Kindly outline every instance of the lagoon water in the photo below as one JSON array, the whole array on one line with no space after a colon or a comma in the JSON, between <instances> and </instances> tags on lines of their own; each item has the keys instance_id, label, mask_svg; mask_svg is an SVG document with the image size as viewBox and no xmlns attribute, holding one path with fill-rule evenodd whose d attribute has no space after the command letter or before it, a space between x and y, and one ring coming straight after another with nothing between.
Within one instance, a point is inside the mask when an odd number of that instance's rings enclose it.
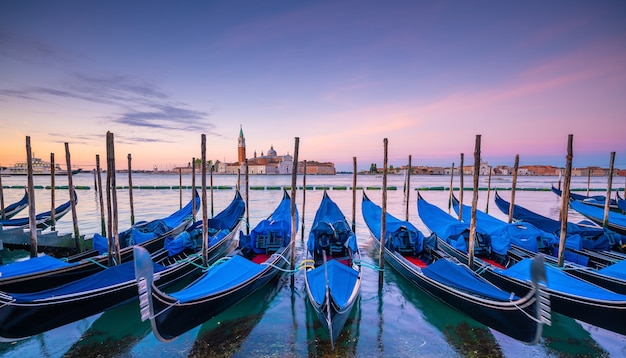
<instances>
[{"instance_id":1,"label":"lagoon water","mask_svg":"<svg viewBox=\"0 0 626 358\"><path fill-rule=\"evenodd\" d=\"M159 342L151 332L149 322L141 322L137 302L131 302L99 314L21 341L0 344L0 357L318 357L323 356L356 357L569 357L626 357L626 337L553 313L551 326L545 327L541 343L529 346L489 329L422 292L390 269L385 270L383 287L379 291L377 270L364 266L361 297L332 351L325 333L307 303L302 272L295 272L292 289L290 275L283 275L279 281L255 293L226 311L169 343ZM315 211L323 193L323 186L329 186L329 194L351 221L352 215L352 175L306 176L306 185L313 190L297 190L296 201L299 214L304 216L304 230L298 232L296 240L298 260L303 259L305 243ZM151 220L169 215L191 198L191 189L133 189L134 214L137 221ZM283 194L274 187L291 186L291 176L257 176L249 176L249 188L271 187L264 190L249 190L249 224L253 226L272 212ZM543 189L539 191L516 191L515 202L549 217L557 218L561 200L548 189L559 180L555 177L518 177L517 187ZM100 212L92 173L81 173L73 177L74 185L88 187L78 191L77 214L80 234L89 237L100 229ZM427 190L423 188L448 187L450 178L442 176L411 176L411 188L420 188L425 199L445 209L449 192L445 190ZM192 186L191 175L132 174L133 186L152 187ZM379 260L360 212L361 190L356 191L356 227L360 247L368 266L375 266ZM238 178L232 175L214 175L212 185L232 188L213 190L213 211L217 214L234 196ZM400 218L405 216L404 175L389 175L387 185L398 189L388 191L387 211ZM358 175L357 186L364 188L371 199L380 205L382 201L382 177L370 175ZM26 184L26 177L3 177L5 205L20 199L24 189L10 188ZM119 228L130 227L129 189L118 189ZM36 212L50 211L50 189L36 189ZM415 189L409 193L409 218L418 228L428 233L417 214ZM71 213L58 222L56 229L61 233L73 232ZM510 188L512 177L493 177L491 188ZM506 221L506 216L495 207L491 191L488 212ZM600 190L606 187L608 178L592 178L591 187ZM587 189L587 178L573 178L572 189ZM488 191L479 191L478 209L486 210ZM68 200L68 190L57 189L57 205ZM127 174L117 174L117 186L128 186ZM35 185L50 186L50 177L36 177ZM56 186L67 185L67 177L56 177ZM464 191L464 203L471 203L472 191ZM569 212L571 222L582 220L579 214ZM613 186L623 188L623 180L613 180ZM465 187L472 186L472 178L465 176ZM480 187L487 188L487 177L480 179ZM5 250L2 254L6 263L10 255ZM507 190L500 193L507 199L511 192ZM456 176L453 186L458 188L460 179ZM303 177L299 175L297 185L302 186ZM307 203L303 211L303 195ZM242 175L241 182L245 188L245 179ZM197 175L196 186L201 183ZM26 210L18 216L28 215Z\"/></svg>"}]
</instances>

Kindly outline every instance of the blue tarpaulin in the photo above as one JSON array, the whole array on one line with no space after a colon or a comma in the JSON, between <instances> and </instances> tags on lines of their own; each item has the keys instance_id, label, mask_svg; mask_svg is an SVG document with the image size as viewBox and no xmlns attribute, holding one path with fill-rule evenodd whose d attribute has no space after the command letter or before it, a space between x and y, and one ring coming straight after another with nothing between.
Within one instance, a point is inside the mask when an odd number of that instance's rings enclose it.
<instances>
[{"instance_id":1,"label":"blue tarpaulin","mask_svg":"<svg viewBox=\"0 0 626 358\"><path fill-rule=\"evenodd\" d=\"M328 277L328 285L332 296L339 307L343 308L349 303L349 299L352 293L358 277L358 272L346 265L335 260L330 260L325 264L307 272L307 277L313 298L318 304L322 304L325 298L326 282L326 274Z\"/></svg>"},{"instance_id":2,"label":"blue tarpaulin","mask_svg":"<svg viewBox=\"0 0 626 358\"><path fill-rule=\"evenodd\" d=\"M228 289L253 277L264 269L264 265L254 263L238 255L234 255L226 261L215 266L205 273L202 277L186 288L180 291L171 294L171 296L177 299L182 303L188 302L198 298L205 297Z\"/></svg>"},{"instance_id":3,"label":"blue tarpaulin","mask_svg":"<svg viewBox=\"0 0 626 358\"><path fill-rule=\"evenodd\" d=\"M456 264L446 259L439 259L432 264L422 269L423 274L436 281L457 289L463 291L484 297L492 299L506 302L517 299L515 296L500 289L487 282L478 279L472 271L467 266Z\"/></svg>"},{"instance_id":4,"label":"blue tarpaulin","mask_svg":"<svg viewBox=\"0 0 626 358\"><path fill-rule=\"evenodd\" d=\"M187 205L169 216L164 218L158 219L148 222L143 221L137 223L130 228L118 234L120 248L133 246L163 235L167 232L177 227L182 223L193 215L194 199L196 211L200 204L200 199L196 191L193 200L190 200ZM100 234L95 233L92 240L94 249L98 250L99 254L103 254L108 252L108 239Z\"/></svg>"},{"instance_id":5,"label":"blue tarpaulin","mask_svg":"<svg viewBox=\"0 0 626 358\"><path fill-rule=\"evenodd\" d=\"M4 278L37 272L41 272L58 268L76 265L78 263L69 263L47 255L41 256L22 261L12 263L0 266L0 278Z\"/></svg>"},{"instance_id":6,"label":"blue tarpaulin","mask_svg":"<svg viewBox=\"0 0 626 358\"><path fill-rule=\"evenodd\" d=\"M135 281L134 261L131 261L126 263L111 267L92 275L76 281L51 289L32 293L8 294L15 298L16 303L24 303L72 294L76 294L111 286L129 281ZM154 272L160 272L166 268L153 262Z\"/></svg>"},{"instance_id":7,"label":"blue tarpaulin","mask_svg":"<svg viewBox=\"0 0 626 358\"><path fill-rule=\"evenodd\" d=\"M545 283L548 288L558 291L563 292L582 297L610 301L626 301L626 295L618 294L586 282L568 275L559 269L546 265L547 284ZM531 259L526 258L507 269L494 269L495 272L524 281L531 282L530 271Z\"/></svg>"},{"instance_id":8,"label":"blue tarpaulin","mask_svg":"<svg viewBox=\"0 0 626 358\"><path fill-rule=\"evenodd\" d=\"M387 234L385 240L385 246L392 251L400 249L404 249L411 247L415 253L420 253L423 248L424 235L411 223L408 221L401 220L386 212L386 230ZM366 223L370 231L376 238L380 240L381 228L382 208L374 203L364 194L362 202L362 213Z\"/></svg>"},{"instance_id":9,"label":"blue tarpaulin","mask_svg":"<svg viewBox=\"0 0 626 358\"><path fill-rule=\"evenodd\" d=\"M351 230L343 214L336 204L329 197L325 192L322 200L314 218L313 225L311 229L307 243L307 248L312 254L315 250L317 242L316 238L322 234L329 235L337 239L339 244L343 245L354 252L358 250L356 235Z\"/></svg>"},{"instance_id":10,"label":"blue tarpaulin","mask_svg":"<svg viewBox=\"0 0 626 358\"><path fill-rule=\"evenodd\" d=\"M596 251L602 251L609 250L611 245L622 242L626 242L626 237L611 230L602 228L597 226L591 226L567 222L567 232L568 238L572 235L581 235L583 242L583 247ZM531 211L518 205L514 205L513 213L513 217L517 220L530 223L539 229L559 237L561 225L560 221L549 218ZM510 205L508 202L503 199L496 193L495 200L496 206L503 212L508 214ZM588 224L595 225L593 223Z\"/></svg>"}]
</instances>

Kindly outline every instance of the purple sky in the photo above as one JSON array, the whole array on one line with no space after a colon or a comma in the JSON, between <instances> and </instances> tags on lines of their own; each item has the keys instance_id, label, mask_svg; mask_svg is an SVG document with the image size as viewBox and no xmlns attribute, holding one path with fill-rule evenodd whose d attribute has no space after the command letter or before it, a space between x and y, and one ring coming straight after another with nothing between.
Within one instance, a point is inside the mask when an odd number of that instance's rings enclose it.
<instances>
[{"instance_id":1,"label":"purple sky","mask_svg":"<svg viewBox=\"0 0 626 358\"><path fill-rule=\"evenodd\" d=\"M482 134L482 159L494 165L512 165L517 153L521 164L550 164L564 167L568 134L574 134L574 166L608 166L611 151L616 151L616 167L626 168L626 1L484 1L477 2L377 1L24 1L0 1L0 165L7 165L25 159L25 136L30 136L34 154L47 160L54 151L57 162L65 163L64 142L69 142L73 163L91 170L97 153L105 159L105 132L115 133L118 168L126 167L126 154L132 154L134 169L171 168L200 156L200 134L207 134L207 158L230 162L237 160L237 136L243 124L248 154L266 152L272 145L279 154L294 153L294 137L300 137L299 159L333 161L339 170L351 170L354 156L363 170L375 162L382 166L384 137L389 139L389 164L404 165L411 154L415 165L451 165L464 152L468 164L473 161L475 134Z\"/></svg>"}]
</instances>

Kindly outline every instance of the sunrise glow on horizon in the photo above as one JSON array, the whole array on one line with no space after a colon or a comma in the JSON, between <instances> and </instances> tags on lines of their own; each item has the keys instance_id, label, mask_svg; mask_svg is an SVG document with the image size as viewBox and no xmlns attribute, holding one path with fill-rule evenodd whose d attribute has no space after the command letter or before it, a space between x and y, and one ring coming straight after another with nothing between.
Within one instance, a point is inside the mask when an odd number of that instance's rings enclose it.
<instances>
[{"instance_id":1,"label":"sunrise glow on horizon","mask_svg":"<svg viewBox=\"0 0 626 358\"><path fill-rule=\"evenodd\" d=\"M200 137L207 134L207 158L228 162L237 161L237 136L242 125L248 154L265 152L272 146L279 154L294 153L294 137L300 138L299 159L334 162L338 171L352 170L352 157L357 157L359 171L383 160L383 138L389 140L389 165L405 165L410 154L414 165L450 166L464 152L467 164L473 161L475 135L482 135L481 157L493 165L512 165L517 153L521 164L565 165L568 134L574 134L574 166L608 166L610 152L616 152L615 167L626 168L626 97L626 2L618 1L435 2L322 1L308 2L279 1L177 2L155 1L26 1L0 3L0 166L26 160L25 139L29 135L35 156L48 161L51 151L64 167L64 143L69 142L73 164L91 170L97 154L104 159L106 131L115 134L118 167L124 167L129 153L133 156L133 169L168 169L184 165L200 155Z\"/></svg>"}]
</instances>

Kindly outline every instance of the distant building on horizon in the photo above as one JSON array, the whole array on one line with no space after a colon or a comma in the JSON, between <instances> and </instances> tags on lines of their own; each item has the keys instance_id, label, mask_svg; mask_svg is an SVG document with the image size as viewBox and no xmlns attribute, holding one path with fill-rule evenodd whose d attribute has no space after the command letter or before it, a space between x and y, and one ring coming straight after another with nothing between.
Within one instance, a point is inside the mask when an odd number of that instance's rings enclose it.
<instances>
[{"instance_id":1,"label":"distant building on horizon","mask_svg":"<svg viewBox=\"0 0 626 358\"><path fill-rule=\"evenodd\" d=\"M562 173L563 168L547 165L527 165L523 166L519 166L517 174L520 176L558 176ZM440 167L434 166L412 165L411 170L412 174L419 175L451 175L453 171L455 176L460 174L460 167ZM513 175L514 168L506 165L498 165L494 167L490 166L487 161L481 161L479 175L485 176L489 174L507 176ZM595 166L581 168L572 168L572 176L581 176L606 177L609 173L609 169ZM474 165L463 165L462 171L464 175L473 175L474 171ZM393 168L390 168L390 173L401 174L406 173L407 165ZM614 168L614 176L626 176L626 170L622 169ZM376 173L382 173L384 168L376 168ZM365 171L360 173L366 173Z\"/></svg>"},{"instance_id":2,"label":"distant building on horizon","mask_svg":"<svg viewBox=\"0 0 626 358\"><path fill-rule=\"evenodd\" d=\"M288 153L285 155L278 155L272 144L265 155L261 152L259 157L255 149L253 158L246 158L246 146L242 127L240 124L240 130L238 138L238 161L234 163L218 163L215 173L228 174L232 174L245 173L246 163L246 159L248 163L248 174L291 174L293 171L293 157ZM329 162L324 163L314 162L307 162L307 174L321 174L332 175L336 174L334 164ZM299 163L298 173L303 173L303 164Z\"/></svg>"}]
</instances>

